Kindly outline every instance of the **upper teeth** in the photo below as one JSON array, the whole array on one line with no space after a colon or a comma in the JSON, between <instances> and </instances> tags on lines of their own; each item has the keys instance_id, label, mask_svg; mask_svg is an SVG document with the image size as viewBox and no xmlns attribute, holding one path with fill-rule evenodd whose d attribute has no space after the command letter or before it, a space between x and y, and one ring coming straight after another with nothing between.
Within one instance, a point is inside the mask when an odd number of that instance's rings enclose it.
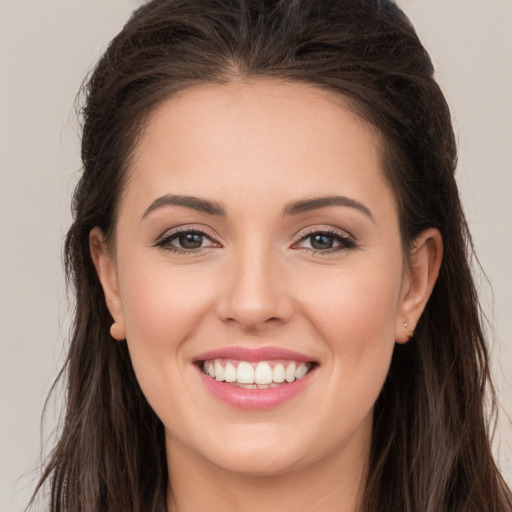
<instances>
[{"instance_id":1,"label":"upper teeth","mask_svg":"<svg viewBox=\"0 0 512 512\"><path fill-rule=\"evenodd\" d=\"M219 359L211 361L205 361L203 368L205 373L219 381L248 385L252 384L263 385L279 384L285 381L289 383L302 378L307 374L311 366L311 363L306 363L291 361L284 361L274 362L263 361L256 363L229 360L229 362Z\"/></svg>"}]
</instances>

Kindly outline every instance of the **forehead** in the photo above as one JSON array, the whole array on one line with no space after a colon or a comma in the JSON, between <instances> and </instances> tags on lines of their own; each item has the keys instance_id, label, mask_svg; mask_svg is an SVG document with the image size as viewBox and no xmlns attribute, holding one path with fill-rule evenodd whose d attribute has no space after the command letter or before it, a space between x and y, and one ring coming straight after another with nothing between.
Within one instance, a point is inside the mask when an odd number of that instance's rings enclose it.
<instances>
[{"instance_id":1,"label":"forehead","mask_svg":"<svg viewBox=\"0 0 512 512\"><path fill-rule=\"evenodd\" d=\"M205 135L210 135L204 142L223 135L219 128L236 127L238 136L229 138L234 142L240 143L244 134L240 129L249 127L252 131L251 136L259 135L276 137L281 129L279 140L283 143L292 136L315 139L315 133L324 138L328 129L335 138L340 130L346 131L346 124L352 124L353 133L357 130L362 137L375 144L376 149L380 144L380 136L376 129L354 112L353 103L341 95L310 84L270 79L237 80L224 85L212 84L196 85L181 91L162 103L149 118L139 143L138 154L143 155L145 142L158 142L160 134L165 137L180 136L195 139Z\"/></svg>"},{"instance_id":2,"label":"forehead","mask_svg":"<svg viewBox=\"0 0 512 512\"><path fill-rule=\"evenodd\" d=\"M139 197L146 196L146 201L164 193L225 196L230 201L249 192L253 195L261 192L267 200L270 190L277 200L283 191L300 195L325 195L333 187L343 185L343 194L361 193L361 185L378 192L388 188L381 166L380 138L376 130L354 113L342 97L307 84L267 80L234 81L226 85L203 85L190 88L164 102L150 117L135 149L127 189L136 189Z\"/></svg>"}]
</instances>

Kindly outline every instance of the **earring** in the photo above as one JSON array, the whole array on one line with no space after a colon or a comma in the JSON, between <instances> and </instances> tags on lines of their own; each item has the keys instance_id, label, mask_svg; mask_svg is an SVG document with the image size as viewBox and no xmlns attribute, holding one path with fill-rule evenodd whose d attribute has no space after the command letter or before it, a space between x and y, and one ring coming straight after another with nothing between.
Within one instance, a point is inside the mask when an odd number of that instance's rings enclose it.
<instances>
[{"instance_id":1,"label":"earring","mask_svg":"<svg viewBox=\"0 0 512 512\"><path fill-rule=\"evenodd\" d=\"M412 329L408 329L409 324L408 321L404 321L403 324L406 329L407 329L408 333L407 334L408 338L407 342L408 341L414 336L414 330Z\"/></svg>"},{"instance_id":2,"label":"earring","mask_svg":"<svg viewBox=\"0 0 512 512\"><path fill-rule=\"evenodd\" d=\"M110 329L110 333L112 337L118 341L120 341L124 339L125 338L125 334L123 326L115 322L111 325Z\"/></svg>"}]
</instances>

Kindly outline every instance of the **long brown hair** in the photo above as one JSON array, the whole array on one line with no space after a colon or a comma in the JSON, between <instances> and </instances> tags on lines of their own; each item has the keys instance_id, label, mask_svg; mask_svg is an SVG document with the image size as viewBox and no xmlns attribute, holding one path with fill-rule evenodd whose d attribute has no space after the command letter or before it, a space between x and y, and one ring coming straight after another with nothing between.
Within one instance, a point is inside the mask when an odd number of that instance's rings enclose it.
<instances>
[{"instance_id":1,"label":"long brown hair","mask_svg":"<svg viewBox=\"0 0 512 512\"><path fill-rule=\"evenodd\" d=\"M402 242L406 250L421 231L432 226L440 230L444 241L444 259L436 286L410 343L396 346L389 374L375 407L369 476L361 510L368 512L502 512L512 510L512 497L493 460L483 400L494 400L476 290L469 267L472 246L454 178L456 150L449 109L433 75L433 65L409 21L391 0L153 0L137 10L108 48L86 84L82 146L83 172L73 199L74 221L65 240L66 273L77 298L71 342L63 373L67 381L67 407L61 436L49 459L38 487L49 484L51 512L163 512L169 471L165 455L163 426L146 401L136 381L125 342L114 342L109 333L111 321L89 252L89 231L97 225L110 237L116 222L116 209L130 163L130 155L150 113L173 94L195 84L228 82L235 77L261 77L308 83L343 96L360 116L377 128L383 139L383 166L399 205Z\"/></svg>"}]
</instances>

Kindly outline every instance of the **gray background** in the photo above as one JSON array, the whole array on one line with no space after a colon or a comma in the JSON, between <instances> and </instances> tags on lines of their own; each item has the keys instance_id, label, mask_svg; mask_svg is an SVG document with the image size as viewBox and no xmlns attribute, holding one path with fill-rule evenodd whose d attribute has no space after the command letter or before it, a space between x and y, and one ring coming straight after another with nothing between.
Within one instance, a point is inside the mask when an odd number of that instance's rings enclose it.
<instances>
[{"instance_id":1,"label":"gray background","mask_svg":"<svg viewBox=\"0 0 512 512\"><path fill-rule=\"evenodd\" d=\"M20 512L37 475L41 446L55 424L61 392L51 404L41 439L40 418L44 401L63 358L65 340L70 320L61 263L61 243L70 221L69 199L80 167L78 129L72 103L83 78L129 14L140 2L133 0L0 0L0 413L0 512ZM506 379L512 372L512 156L512 0L398 0L418 30L437 67L438 75L452 109L460 148L459 183L478 255L494 291L478 273L485 309L493 324L492 341L493 368L503 410L512 413L512 378ZM512 482L512 428L504 413L497 432L496 450L508 480Z\"/></svg>"}]
</instances>

